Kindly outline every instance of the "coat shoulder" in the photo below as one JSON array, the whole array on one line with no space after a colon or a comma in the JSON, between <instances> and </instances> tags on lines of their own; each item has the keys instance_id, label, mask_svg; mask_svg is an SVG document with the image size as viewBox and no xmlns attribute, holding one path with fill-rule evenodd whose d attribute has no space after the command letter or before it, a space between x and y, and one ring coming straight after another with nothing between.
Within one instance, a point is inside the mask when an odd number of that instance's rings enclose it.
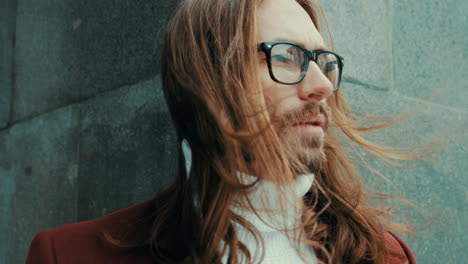
<instances>
[{"instance_id":1,"label":"coat shoulder","mask_svg":"<svg viewBox=\"0 0 468 264\"><path fill-rule=\"evenodd\" d=\"M95 263L149 263L148 255L126 248L118 247L109 242L109 238L131 244L140 243L145 239L152 224L156 210L155 199L151 199L135 205L95 219L66 225L62 226L46 231L39 232L31 242L26 262L26 264Z\"/></svg>"},{"instance_id":2,"label":"coat shoulder","mask_svg":"<svg viewBox=\"0 0 468 264\"><path fill-rule=\"evenodd\" d=\"M412 251L406 242L397 235L389 230L384 233L384 237L387 248L391 250L404 258L400 258L389 253L388 262L390 264L401 264L405 263L412 264L417 264L416 259Z\"/></svg>"}]
</instances>

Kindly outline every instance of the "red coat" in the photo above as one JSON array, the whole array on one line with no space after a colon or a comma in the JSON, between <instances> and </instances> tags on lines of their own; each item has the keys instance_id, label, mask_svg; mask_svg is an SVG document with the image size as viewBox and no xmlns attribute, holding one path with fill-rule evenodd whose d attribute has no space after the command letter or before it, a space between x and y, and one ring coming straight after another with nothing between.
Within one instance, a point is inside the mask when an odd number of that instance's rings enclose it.
<instances>
[{"instance_id":1,"label":"red coat","mask_svg":"<svg viewBox=\"0 0 468 264\"><path fill-rule=\"evenodd\" d=\"M103 235L103 231L113 236L124 238L128 241L140 241L146 237L148 230L150 230L153 217L158 207L158 197L133 206L93 220L71 224L60 227L47 231L38 233L32 241L27 258L26 264L91 264L95 263L104 264L108 263L117 264L143 264L150 263L154 264L151 259L149 252L143 249L136 250L124 249L115 247L108 244ZM416 261L413 254L407 244L394 234L390 232L385 233L386 242L389 247L402 254L407 256L409 264L415 264ZM183 253L181 249L177 247L177 239L166 242L174 249L169 251L179 255ZM406 263L390 255L390 264L399 264Z\"/></svg>"}]
</instances>

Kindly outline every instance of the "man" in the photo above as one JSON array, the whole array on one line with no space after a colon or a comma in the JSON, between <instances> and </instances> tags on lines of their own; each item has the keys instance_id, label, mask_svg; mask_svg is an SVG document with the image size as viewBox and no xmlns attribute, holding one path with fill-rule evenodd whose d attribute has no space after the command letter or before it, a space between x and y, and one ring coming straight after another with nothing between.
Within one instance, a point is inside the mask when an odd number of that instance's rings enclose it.
<instances>
[{"instance_id":1,"label":"man","mask_svg":"<svg viewBox=\"0 0 468 264\"><path fill-rule=\"evenodd\" d=\"M163 87L170 112L175 123L178 140L190 149L191 169L185 170L186 157L181 149L179 175L175 184L149 201L94 220L65 226L38 234L32 242L27 263L320 263L416 263L409 247L389 229L397 225L389 220L384 209L372 207L340 140L350 140L372 150L379 149L361 138L339 88L343 67L343 58L329 49L318 30L323 16L317 3L304 0L188 0L183 3L169 26L162 56L162 73Z\"/></svg>"}]
</instances>

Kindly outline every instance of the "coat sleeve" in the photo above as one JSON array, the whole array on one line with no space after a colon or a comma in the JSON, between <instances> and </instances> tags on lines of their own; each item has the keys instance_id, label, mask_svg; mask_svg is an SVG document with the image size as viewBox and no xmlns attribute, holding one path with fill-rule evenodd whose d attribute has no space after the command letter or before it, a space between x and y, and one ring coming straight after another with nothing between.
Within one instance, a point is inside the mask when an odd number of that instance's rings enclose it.
<instances>
[{"instance_id":1,"label":"coat sleeve","mask_svg":"<svg viewBox=\"0 0 468 264\"><path fill-rule=\"evenodd\" d=\"M46 232L39 232L34 238L31 243L26 261L26 264L57 264L54 243L52 237Z\"/></svg>"},{"instance_id":2,"label":"coat sleeve","mask_svg":"<svg viewBox=\"0 0 468 264\"><path fill-rule=\"evenodd\" d=\"M401 259L391 255L389 257L389 264L417 264L416 259L413 253L409 247L402 239L392 232L388 231L389 232L386 232L384 236L388 247L402 255L406 257L402 261Z\"/></svg>"}]
</instances>

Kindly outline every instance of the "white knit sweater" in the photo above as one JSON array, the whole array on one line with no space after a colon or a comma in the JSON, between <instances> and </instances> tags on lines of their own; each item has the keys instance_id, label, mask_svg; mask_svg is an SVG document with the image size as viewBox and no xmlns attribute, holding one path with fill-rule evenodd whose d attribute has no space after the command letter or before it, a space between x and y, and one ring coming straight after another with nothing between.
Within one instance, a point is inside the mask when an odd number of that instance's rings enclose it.
<instances>
[{"instance_id":1,"label":"white knit sweater","mask_svg":"<svg viewBox=\"0 0 468 264\"><path fill-rule=\"evenodd\" d=\"M301 217L301 211L298 203L311 187L314 175L300 175L292 186L285 188L287 200L283 201L285 210L281 210L279 198L282 197L275 186L269 182L259 182L257 189L248 195L252 203L261 219L252 210L243 210L234 206L231 207L234 212L242 216L254 226L260 233L264 240L264 260L260 263L267 264L273 264L277 263L286 264L313 264L317 263L315 255L312 249L298 243L291 238L297 237L303 235L303 231L299 230L284 232L277 230L286 229L294 229L300 221ZM240 240L247 246L257 262L253 262L258 264L258 258L261 252L251 234L246 231L242 226L236 224L236 230ZM271 210L275 210L279 213L268 213L257 210L264 209ZM226 255L223 259L223 263L227 263ZM242 175L242 177L251 177L253 176Z\"/></svg>"},{"instance_id":2,"label":"white knit sweater","mask_svg":"<svg viewBox=\"0 0 468 264\"><path fill-rule=\"evenodd\" d=\"M285 193L281 196L277 189L272 183L263 181L258 183L257 189L249 194L249 198L256 209L281 210L279 198L286 194L287 200L282 202L285 209L276 214L257 211L261 219L256 215L253 211L239 208L233 205L231 208L234 212L242 216L254 226L260 233L264 241L264 256L262 264L316 264L317 262L314 252L311 248L299 244L289 237L298 237L304 234L302 230L290 231L286 233L277 229L293 229L301 218L301 211L298 203L310 188L313 182L314 174L309 175L299 175L292 186L286 186ZM240 240L247 246L253 257L254 263L258 263L261 252L251 234L246 231L242 226L235 224L235 227ZM183 143L183 149L186 160L186 167L188 172L190 170L191 160L191 156L190 149L187 144ZM248 182L255 180L254 176L239 173L237 177L240 177ZM227 263L227 256L223 256L223 263ZM241 261L243 256L240 254Z\"/></svg>"}]
</instances>

